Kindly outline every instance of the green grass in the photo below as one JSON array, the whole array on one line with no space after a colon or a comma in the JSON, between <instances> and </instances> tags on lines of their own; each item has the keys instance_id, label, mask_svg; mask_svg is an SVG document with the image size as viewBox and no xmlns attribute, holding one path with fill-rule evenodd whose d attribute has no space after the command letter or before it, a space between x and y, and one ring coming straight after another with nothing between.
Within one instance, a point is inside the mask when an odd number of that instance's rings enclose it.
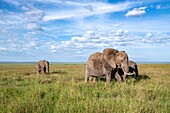
<instances>
[{"instance_id":1,"label":"green grass","mask_svg":"<svg viewBox=\"0 0 170 113\"><path fill-rule=\"evenodd\" d=\"M36 75L35 64L0 64L0 113L83 113L147 113L170 113L170 64L139 64L138 66L139 68L140 80L136 81L135 79L131 77L127 78L127 82L116 82L114 79L109 86L105 82L102 78L98 83L89 82L84 84L85 65L81 64L73 65L75 64L54 64L50 65L50 74L46 74Z\"/></svg>"}]
</instances>

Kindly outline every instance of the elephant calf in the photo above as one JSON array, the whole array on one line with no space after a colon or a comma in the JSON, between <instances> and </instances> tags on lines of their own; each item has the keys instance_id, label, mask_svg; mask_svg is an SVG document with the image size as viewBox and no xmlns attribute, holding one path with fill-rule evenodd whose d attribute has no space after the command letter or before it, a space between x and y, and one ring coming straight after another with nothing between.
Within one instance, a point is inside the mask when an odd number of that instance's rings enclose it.
<instances>
[{"instance_id":1,"label":"elephant calf","mask_svg":"<svg viewBox=\"0 0 170 113\"><path fill-rule=\"evenodd\" d=\"M42 73L40 72L45 73L49 73L49 62L45 60L40 60L40 61L36 63L36 67L37 73Z\"/></svg>"},{"instance_id":2,"label":"elephant calf","mask_svg":"<svg viewBox=\"0 0 170 113\"><path fill-rule=\"evenodd\" d=\"M133 75L136 77L134 78L138 78L138 69L137 64L133 61L128 61L129 71L131 74L128 75ZM112 71L112 76L120 75L118 76L120 76L124 75L124 73L122 69L123 68L117 68L117 71L113 70Z\"/></svg>"}]
</instances>

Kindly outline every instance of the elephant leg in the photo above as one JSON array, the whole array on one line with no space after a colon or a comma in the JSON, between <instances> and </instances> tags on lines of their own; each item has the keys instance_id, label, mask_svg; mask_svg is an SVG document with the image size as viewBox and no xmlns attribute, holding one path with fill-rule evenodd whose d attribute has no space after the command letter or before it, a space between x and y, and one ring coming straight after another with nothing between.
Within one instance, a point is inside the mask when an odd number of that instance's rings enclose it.
<instances>
[{"instance_id":1,"label":"elephant leg","mask_svg":"<svg viewBox=\"0 0 170 113\"><path fill-rule=\"evenodd\" d=\"M49 67L47 67L47 73L49 73Z\"/></svg>"},{"instance_id":2,"label":"elephant leg","mask_svg":"<svg viewBox=\"0 0 170 113\"><path fill-rule=\"evenodd\" d=\"M117 71L115 75L116 80L120 82L121 80L121 78L119 74L118 73Z\"/></svg>"},{"instance_id":3,"label":"elephant leg","mask_svg":"<svg viewBox=\"0 0 170 113\"><path fill-rule=\"evenodd\" d=\"M45 71L44 73L44 68L42 66L41 71L44 75Z\"/></svg>"},{"instance_id":4,"label":"elephant leg","mask_svg":"<svg viewBox=\"0 0 170 113\"><path fill-rule=\"evenodd\" d=\"M40 74L41 68L39 63L36 63L36 73L39 74Z\"/></svg>"},{"instance_id":5,"label":"elephant leg","mask_svg":"<svg viewBox=\"0 0 170 113\"><path fill-rule=\"evenodd\" d=\"M37 70L37 74L40 74L40 70Z\"/></svg>"},{"instance_id":6,"label":"elephant leg","mask_svg":"<svg viewBox=\"0 0 170 113\"><path fill-rule=\"evenodd\" d=\"M93 77L93 82L95 82L93 83L98 82L98 77Z\"/></svg>"},{"instance_id":7,"label":"elephant leg","mask_svg":"<svg viewBox=\"0 0 170 113\"><path fill-rule=\"evenodd\" d=\"M88 82L89 80L89 76L86 76L85 78L85 82Z\"/></svg>"},{"instance_id":8,"label":"elephant leg","mask_svg":"<svg viewBox=\"0 0 170 113\"><path fill-rule=\"evenodd\" d=\"M87 83L89 80L90 74L89 67L90 66L86 65L85 76L85 82Z\"/></svg>"},{"instance_id":9,"label":"elephant leg","mask_svg":"<svg viewBox=\"0 0 170 113\"><path fill-rule=\"evenodd\" d=\"M90 74L88 73L86 73L85 78L85 82L88 82L89 80Z\"/></svg>"},{"instance_id":10,"label":"elephant leg","mask_svg":"<svg viewBox=\"0 0 170 113\"><path fill-rule=\"evenodd\" d=\"M106 80L107 84L110 84L111 80L111 73L110 71L107 75L106 73Z\"/></svg>"},{"instance_id":11,"label":"elephant leg","mask_svg":"<svg viewBox=\"0 0 170 113\"><path fill-rule=\"evenodd\" d=\"M44 67L44 73L46 73L46 67Z\"/></svg>"},{"instance_id":12,"label":"elephant leg","mask_svg":"<svg viewBox=\"0 0 170 113\"><path fill-rule=\"evenodd\" d=\"M126 82L126 78L127 74L124 74L123 77L124 82Z\"/></svg>"},{"instance_id":13,"label":"elephant leg","mask_svg":"<svg viewBox=\"0 0 170 113\"><path fill-rule=\"evenodd\" d=\"M135 77L137 80L139 76L138 75L138 68L136 64L135 67L135 71L136 75Z\"/></svg>"},{"instance_id":14,"label":"elephant leg","mask_svg":"<svg viewBox=\"0 0 170 113\"><path fill-rule=\"evenodd\" d=\"M36 64L36 73L39 74L40 73L40 69Z\"/></svg>"}]
</instances>

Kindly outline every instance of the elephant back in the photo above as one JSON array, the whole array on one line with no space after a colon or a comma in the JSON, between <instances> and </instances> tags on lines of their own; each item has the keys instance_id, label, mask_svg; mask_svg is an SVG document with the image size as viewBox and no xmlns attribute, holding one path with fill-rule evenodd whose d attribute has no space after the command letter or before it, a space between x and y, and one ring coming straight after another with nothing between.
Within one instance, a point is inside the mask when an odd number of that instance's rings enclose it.
<instances>
[{"instance_id":1,"label":"elephant back","mask_svg":"<svg viewBox=\"0 0 170 113\"><path fill-rule=\"evenodd\" d=\"M137 64L136 63L132 61L128 61L128 66L131 67L135 67Z\"/></svg>"},{"instance_id":2,"label":"elephant back","mask_svg":"<svg viewBox=\"0 0 170 113\"><path fill-rule=\"evenodd\" d=\"M93 70L92 74L93 73L101 73L100 70L101 72L103 68L103 64L104 66L107 62L104 60L103 55L103 54L99 52L95 52L97 53L94 53L90 55L88 60L86 64L87 64L88 71L89 70Z\"/></svg>"},{"instance_id":3,"label":"elephant back","mask_svg":"<svg viewBox=\"0 0 170 113\"><path fill-rule=\"evenodd\" d=\"M102 63L100 62L102 62L103 54L99 52L98 52L91 54L89 57L88 61L88 65L91 65L96 68L101 66Z\"/></svg>"}]
</instances>

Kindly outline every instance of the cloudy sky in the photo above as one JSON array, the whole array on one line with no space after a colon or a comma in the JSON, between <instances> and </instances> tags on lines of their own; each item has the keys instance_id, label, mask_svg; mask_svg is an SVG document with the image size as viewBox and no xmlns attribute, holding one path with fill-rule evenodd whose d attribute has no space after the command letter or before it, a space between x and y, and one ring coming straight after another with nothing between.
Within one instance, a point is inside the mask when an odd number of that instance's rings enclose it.
<instances>
[{"instance_id":1,"label":"cloudy sky","mask_svg":"<svg viewBox=\"0 0 170 113\"><path fill-rule=\"evenodd\" d=\"M129 59L139 62L170 62L170 0L0 0L0 61L37 61L41 59L57 62L83 62L87 61L88 56L96 51L101 52L105 48L113 48L126 51L128 53Z\"/></svg>"}]
</instances>

